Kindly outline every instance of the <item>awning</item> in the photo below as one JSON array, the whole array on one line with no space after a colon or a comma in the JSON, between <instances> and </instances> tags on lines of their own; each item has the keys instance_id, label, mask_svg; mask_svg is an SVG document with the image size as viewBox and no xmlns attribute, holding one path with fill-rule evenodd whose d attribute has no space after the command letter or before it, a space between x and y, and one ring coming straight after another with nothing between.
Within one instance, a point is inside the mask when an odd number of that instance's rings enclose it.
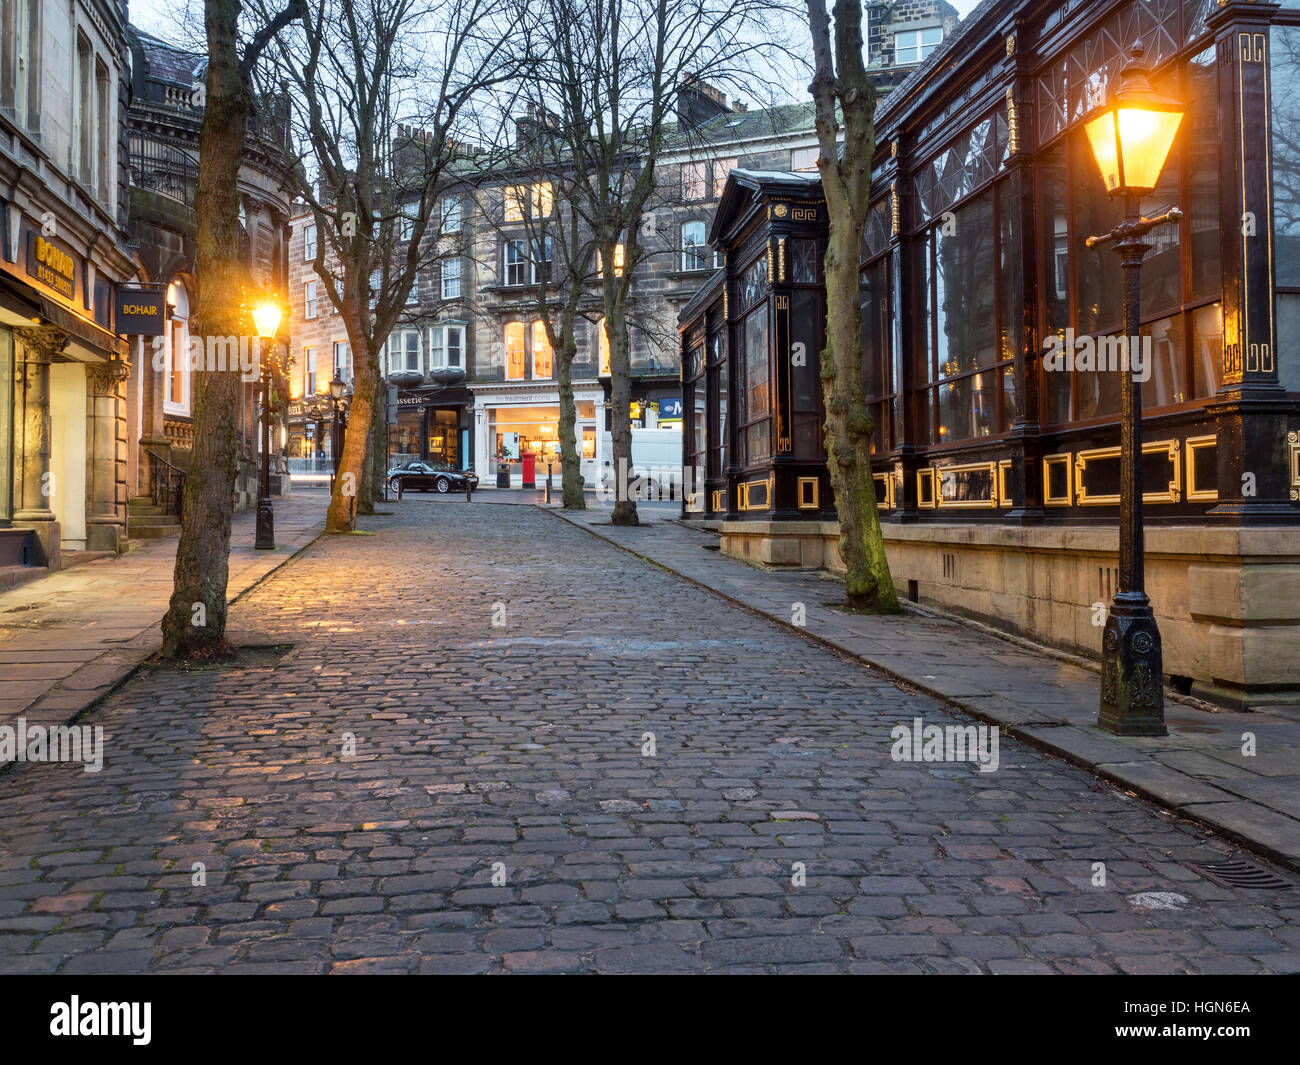
<instances>
[{"instance_id":1,"label":"awning","mask_svg":"<svg viewBox=\"0 0 1300 1065\"><path fill-rule=\"evenodd\" d=\"M124 359L129 358L129 349L126 341L95 323L42 296L40 302L40 313L43 318L95 352L107 358L116 357Z\"/></svg>"}]
</instances>

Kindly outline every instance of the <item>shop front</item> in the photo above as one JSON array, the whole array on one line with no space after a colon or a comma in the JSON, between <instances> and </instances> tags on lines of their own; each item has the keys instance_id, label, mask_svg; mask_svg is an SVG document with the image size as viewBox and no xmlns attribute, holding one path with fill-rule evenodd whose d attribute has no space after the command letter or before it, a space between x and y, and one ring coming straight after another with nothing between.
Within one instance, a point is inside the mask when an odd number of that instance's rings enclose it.
<instances>
[{"instance_id":1,"label":"shop front","mask_svg":"<svg viewBox=\"0 0 1300 1065\"><path fill-rule=\"evenodd\" d=\"M472 402L472 395L462 384L445 387L435 386L397 390L397 409L389 431L390 467L416 461L443 463L458 469L470 468L472 464L472 435L468 411Z\"/></svg>"},{"instance_id":2,"label":"shop front","mask_svg":"<svg viewBox=\"0 0 1300 1065\"><path fill-rule=\"evenodd\" d=\"M479 386L475 390L474 424L477 460L475 467L483 485L514 488L543 487L549 468L554 484L558 485L560 476L559 399L554 390L497 389ZM603 424L605 401L599 385L575 388L576 423L575 431L580 457L580 470L586 484L594 488L601 449L601 435L597 426Z\"/></svg>"},{"instance_id":3,"label":"shop front","mask_svg":"<svg viewBox=\"0 0 1300 1065\"><path fill-rule=\"evenodd\" d=\"M1231 0L1120 0L1047 6L1009 0L982 6L878 111L872 193L860 262L864 391L873 420L877 495L892 574L900 593L1075 651L1099 654L1103 629L1092 620L1116 592L1120 477L1120 377L1125 365L1101 354L1124 343L1141 393L1147 589L1165 637L1165 673L1193 691L1248 707L1293 704L1300 689L1300 413L1300 223L1300 162L1295 131L1300 95L1300 9ZM710 236L726 264L681 315L686 464L704 469L705 488L687 501L686 516L719 523L724 552L767 565L839 568L837 522L824 460L816 366L824 318L820 264L826 223L817 180L732 171ZM1138 337L1120 337L1123 275L1112 250L1088 244L1120 221L1122 206L1108 193L1084 130L1133 59L1135 40L1157 90L1186 109L1156 189L1139 204L1147 218L1180 206L1181 214L1151 235L1143 269Z\"/></svg>"},{"instance_id":4,"label":"shop front","mask_svg":"<svg viewBox=\"0 0 1300 1065\"><path fill-rule=\"evenodd\" d=\"M38 222L13 204L2 204L9 236L0 264L0 455L0 564L24 564L59 569L64 551L119 551L126 536L126 434L125 383L130 373L129 346L114 330L115 277L126 276L131 265L112 248L102 249L97 260L71 236L77 229L54 221Z\"/></svg>"}]
</instances>

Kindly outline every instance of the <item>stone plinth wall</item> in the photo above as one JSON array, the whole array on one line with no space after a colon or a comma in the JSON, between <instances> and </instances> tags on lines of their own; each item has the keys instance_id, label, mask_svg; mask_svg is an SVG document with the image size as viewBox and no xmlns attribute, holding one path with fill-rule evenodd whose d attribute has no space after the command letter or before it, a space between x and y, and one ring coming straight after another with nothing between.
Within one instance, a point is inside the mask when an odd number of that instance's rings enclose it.
<instances>
[{"instance_id":1,"label":"stone plinth wall","mask_svg":"<svg viewBox=\"0 0 1300 1065\"><path fill-rule=\"evenodd\" d=\"M1259 707L1300 702L1300 530L1285 527L1234 529L1209 525L1146 529L1146 584L1163 636L1165 673L1192 679L1192 693L1237 705ZM926 524L885 526L884 533L892 575L900 596L967 616L1061 649L1098 657L1105 613L1095 604L1108 604L1117 589L1118 531L1112 528ZM836 522L722 522L723 553L769 568L807 567L842 572Z\"/></svg>"}]
</instances>

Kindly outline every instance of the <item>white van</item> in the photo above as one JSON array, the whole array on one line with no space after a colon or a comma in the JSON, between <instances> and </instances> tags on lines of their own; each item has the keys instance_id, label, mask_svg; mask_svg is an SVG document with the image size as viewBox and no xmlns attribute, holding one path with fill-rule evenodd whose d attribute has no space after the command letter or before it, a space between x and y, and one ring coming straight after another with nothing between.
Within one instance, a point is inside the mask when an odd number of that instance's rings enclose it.
<instances>
[{"instance_id":1,"label":"white van","mask_svg":"<svg viewBox=\"0 0 1300 1065\"><path fill-rule=\"evenodd\" d=\"M633 479L642 479L644 487L639 494L641 498L681 499L683 434L680 428L637 428L632 428L631 470L623 491L630 491ZM604 432L602 442L602 467L597 490L600 496L615 499L616 479L612 455L613 449L611 432Z\"/></svg>"}]
</instances>

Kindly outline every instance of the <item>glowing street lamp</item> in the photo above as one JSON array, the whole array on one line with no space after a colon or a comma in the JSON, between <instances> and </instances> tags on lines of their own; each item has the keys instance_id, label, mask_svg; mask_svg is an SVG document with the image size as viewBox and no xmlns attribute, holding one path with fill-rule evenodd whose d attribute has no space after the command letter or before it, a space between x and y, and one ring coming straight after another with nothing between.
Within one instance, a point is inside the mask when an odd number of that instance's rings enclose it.
<instances>
[{"instance_id":1,"label":"glowing street lamp","mask_svg":"<svg viewBox=\"0 0 1300 1065\"><path fill-rule=\"evenodd\" d=\"M276 335L282 315L279 306L273 302L267 301L254 308L252 314L260 339L274 339Z\"/></svg>"},{"instance_id":2,"label":"glowing street lamp","mask_svg":"<svg viewBox=\"0 0 1300 1065\"><path fill-rule=\"evenodd\" d=\"M274 517L270 494L270 454L271 446L270 377L269 360L263 359L259 377L262 413L261 451L256 519L255 549L275 550ZM267 300L253 308L252 316L264 349L274 345L282 314L278 303Z\"/></svg>"},{"instance_id":3,"label":"glowing street lamp","mask_svg":"<svg viewBox=\"0 0 1300 1065\"><path fill-rule=\"evenodd\" d=\"M1123 318L1129 358L1121 370L1120 524L1118 590L1111 605L1103 633L1102 676L1098 727L1120 735L1165 735L1161 638L1150 602L1144 590L1144 550L1141 430L1142 396L1133 369L1140 342L1140 273L1145 253L1153 247L1143 239L1157 225L1180 222L1183 213L1176 207L1152 219L1140 215L1140 198L1155 190L1185 111L1180 104L1153 91L1141 62L1143 48L1134 46L1131 63L1121 74L1121 85L1103 110L1085 124L1085 130L1107 192L1124 200L1124 219L1110 233L1086 239L1089 249L1112 242L1124 272Z\"/></svg>"}]
</instances>

